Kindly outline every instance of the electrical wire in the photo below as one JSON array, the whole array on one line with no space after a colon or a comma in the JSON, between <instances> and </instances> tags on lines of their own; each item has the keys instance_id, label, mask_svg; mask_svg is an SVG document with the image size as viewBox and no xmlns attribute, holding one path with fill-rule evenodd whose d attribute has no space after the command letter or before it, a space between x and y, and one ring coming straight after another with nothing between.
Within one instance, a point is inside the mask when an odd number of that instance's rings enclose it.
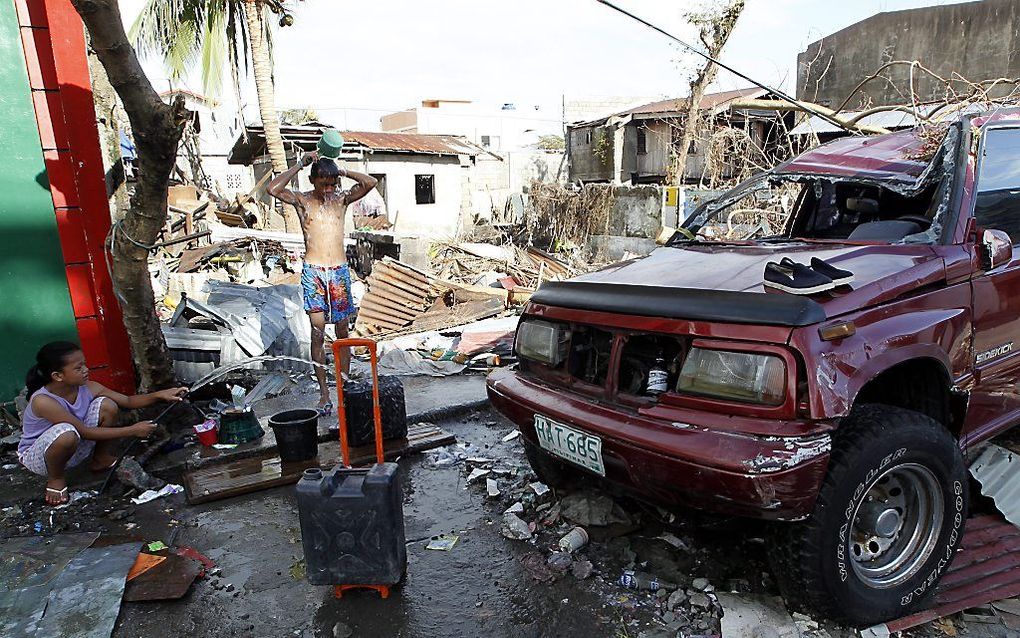
<instances>
[{"instance_id":1,"label":"electrical wire","mask_svg":"<svg viewBox=\"0 0 1020 638\"><path fill-rule=\"evenodd\" d=\"M799 106L809 113L853 134L858 135L862 134L859 129L854 128L839 120L813 107L790 96L778 89L771 87L752 78L689 44L658 26L614 4L608 0L595 0L598 2L656 31L677 43L687 50L701 57L760 88L768 91L791 103Z\"/></svg>"}]
</instances>

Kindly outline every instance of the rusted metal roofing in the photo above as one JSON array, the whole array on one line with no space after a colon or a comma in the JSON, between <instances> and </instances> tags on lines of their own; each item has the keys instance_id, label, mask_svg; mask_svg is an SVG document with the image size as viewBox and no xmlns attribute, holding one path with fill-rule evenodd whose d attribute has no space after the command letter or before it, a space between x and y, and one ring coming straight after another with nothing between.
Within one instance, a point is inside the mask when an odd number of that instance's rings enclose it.
<instances>
[{"instance_id":1,"label":"rusted metal roofing","mask_svg":"<svg viewBox=\"0 0 1020 638\"><path fill-rule=\"evenodd\" d=\"M688 98L672 98L637 106L602 118L573 125L580 127L601 123L613 117L677 114L685 112ZM707 94L702 97L699 108L703 111L713 111L723 109L731 102L738 99L756 99L764 97L769 94L767 90L754 87L743 89Z\"/></svg>"},{"instance_id":2,"label":"rusted metal roofing","mask_svg":"<svg viewBox=\"0 0 1020 638\"><path fill-rule=\"evenodd\" d=\"M474 156L491 153L460 136L445 135L340 131L345 140L344 151L358 151L425 154L432 155L463 155ZM239 136L229 154L227 163L247 165L267 153L264 130L261 125L246 126L246 135ZM284 146L289 150L296 148L305 151L314 150L323 132L331 127L321 122L297 126L282 125L280 130L284 141Z\"/></svg>"},{"instance_id":3,"label":"rusted metal roofing","mask_svg":"<svg viewBox=\"0 0 1020 638\"><path fill-rule=\"evenodd\" d=\"M737 99L755 99L766 95L768 91L755 87L736 90L707 94L703 96L700 102L700 110L713 110ZM687 108L688 98L673 98L634 107L616 115L637 114L655 114L681 111Z\"/></svg>"},{"instance_id":4,"label":"rusted metal roofing","mask_svg":"<svg viewBox=\"0 0 1020 638\"><path fill-rule=\"evenodd\" d=\"M932 608L872 628L870 635L889 635L885 632L898 632L977 606L1020 595L1020 529L996 515L983 515L968 519L960 549L949 569L940 581Z\"/></svg>"},{"instance_id":5,"label":"rusted metal roofing","mask_svg":"<svg viewBox=\"0 0 1020 638\"><path fill-rule=\"evenodd\" d=\"M812 149L781 165L774 170L778 174L814 174L875 181L915 182L929 164L925 160L917 159L923 146L923 142L912 129L878 136L858 136L842 138Z\"/></svg>"},{"instance_id":6,"label":"rusted metal roofing","mask_svg":"<svg viewBox=\"0 0 1020 638\"><path fill-rule=\"evenodd\" d=\"M484 151L460 136L446 135L343 131L341 133L347 143L353 142L375 151L402 152L420 153L444 155L477 155Z\"/></svg>"}]
</instances>

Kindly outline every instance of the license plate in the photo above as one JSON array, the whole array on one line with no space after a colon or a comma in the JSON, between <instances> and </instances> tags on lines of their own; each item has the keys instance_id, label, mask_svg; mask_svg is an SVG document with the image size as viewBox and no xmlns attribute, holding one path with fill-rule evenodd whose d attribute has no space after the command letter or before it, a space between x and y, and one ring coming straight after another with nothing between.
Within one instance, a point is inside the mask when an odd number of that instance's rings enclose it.
<instances>
[{"instance_id":1,"label":"license plate","mask_svg":"<svg viewBox=\"0 0 1020 638\"><path fill-rule=\"evenodd\" d=\"M551 420L537 413L534 417L535 430L541 447L553 454L605 477L605 471L601 449L602 443L600 438Z\"/></svg>"}]
</instances>

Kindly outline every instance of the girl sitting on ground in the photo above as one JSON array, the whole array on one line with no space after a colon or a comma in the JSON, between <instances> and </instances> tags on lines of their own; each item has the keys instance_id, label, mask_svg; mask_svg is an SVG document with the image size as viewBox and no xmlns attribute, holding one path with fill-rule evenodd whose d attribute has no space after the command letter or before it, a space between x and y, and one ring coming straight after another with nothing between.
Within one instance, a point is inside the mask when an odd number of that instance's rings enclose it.
<instances>
[{"instance_id":1,"label":"girl sitting on ground","mask_svg":"<svg viewBox=\"0 0 1020 638\"><path fill-rule=\"evenodd\" d=\"M112 468L117 460L110 450L114 439L134 437L145 440L157 426L149 420L122 427L118 424L119 408L134 409L146 407L161 401L180 401L187 388L174 388L141 395L125 396L88 379L89 373L82 350L75 344L58 340L43 346L36 355L37 364L29 370L26 379L29 403L23 417L23 433L18 449L19 460L28 470L47 478L45 502L54 506L69 502L64 470L75 466L91 456L90 470L98 472Z\"/></svg>"}]
</instances>

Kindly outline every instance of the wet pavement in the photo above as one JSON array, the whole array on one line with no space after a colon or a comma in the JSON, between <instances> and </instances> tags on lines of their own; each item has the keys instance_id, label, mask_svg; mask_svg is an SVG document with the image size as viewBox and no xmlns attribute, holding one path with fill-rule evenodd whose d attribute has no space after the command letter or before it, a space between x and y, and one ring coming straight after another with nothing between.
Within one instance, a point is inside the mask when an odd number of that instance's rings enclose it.
<instances>
[{"instance_id":1,"label":"wet pavement","mask_svg":"<svg viewBox=\"0 0 1020 638\"><path fill-rule=\"evenodd\" d=\"M19 502L20 512L4 509L3 535L33 533L37 521L43 532L93 529L193 547L216 561L219 571L195 583L185 597L175 602L123 603L114 636L194 635L199 636L296 636L302 638L345 636L468 637L611 636L630 637L718 635L720 609L714 592L737 591L750 598L776 594L767 564L767 529L755 522L708 519L692 514L672 518L653 508L618 496L609 526L590 526L591 543L568 558L560 572L546 562L560 535L572 525L562 517L563 492L537 496L519 439L502 442L513 426L495 413L486 409L461 419L440 422L463 446L401 459L408 558L407 580L384 601L373 591L348 592L338 601L329 588L306 583L294 487L283 487L192 508L179 495L137 506L106 498L55 512L53 519L36 503ZM956 625L929 625L905 635L931 637L957 634L981 638L1020 636L1002 627L956 620ZM622 588L617 581L624 568L638 569L681 586L674 598ZM501 533L504 509L523 500L525 522L553 520L537 529L533 541L507 539ZM838 638L855 634L849 630L801 618L800 635ZM467 484L471 468L484 466L497 481L501 496L487 497L485 478ZM0 476L2 506L11 506L9 486L32 480L6 469ZM449 552L424 549L430 538L455 533L460 539ZM459 450L466 457L487 457L493 462L437 465L436 460ZM582 485L568 498L604 498L605 494ZM594 574L581 580L569 568L591 561ZM784 634L774 627L772 633L754 633L761 638Z\"/></svg>"}]
</instances>

